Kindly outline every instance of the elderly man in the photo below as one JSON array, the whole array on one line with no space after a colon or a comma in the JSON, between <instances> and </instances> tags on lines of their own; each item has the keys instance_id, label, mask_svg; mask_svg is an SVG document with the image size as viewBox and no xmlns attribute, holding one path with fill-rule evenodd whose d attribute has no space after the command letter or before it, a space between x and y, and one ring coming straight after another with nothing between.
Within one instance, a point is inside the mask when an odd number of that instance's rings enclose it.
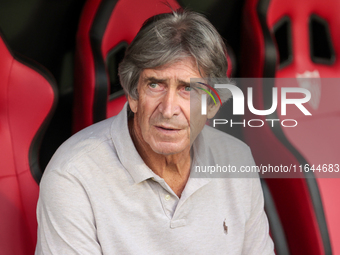
<instances>
[{"instance_id":1,"label":"elderly man","mask_svg":"<svg viewBox=\"0 0 340 255\"><path fill-rule=\"evenodd\" d=\"M202 90L190 86L190 78L204 78L225 77L227 69L226 51L222 39L212 25L202 16L194 12L179 11L152 17L145 23L127 50L124 59L119 68L121 83L127 95L128 102L118 116L108 119L84 129L65 142L54 155L43 176L37 212L39 227L36 254L205 254L230 254L260 255L273 254L273 244L268 233L268 223L263 208L263 197L259 179L253 178L192 178L191 171L195 165L215 164L254 165L249 148L241 142L221 132L205 126L207 119L213 117L219 108L219 104L208 104L206 116L201 114L200 104L191 104L200 101Z\"/></svg>"}]
</instances>

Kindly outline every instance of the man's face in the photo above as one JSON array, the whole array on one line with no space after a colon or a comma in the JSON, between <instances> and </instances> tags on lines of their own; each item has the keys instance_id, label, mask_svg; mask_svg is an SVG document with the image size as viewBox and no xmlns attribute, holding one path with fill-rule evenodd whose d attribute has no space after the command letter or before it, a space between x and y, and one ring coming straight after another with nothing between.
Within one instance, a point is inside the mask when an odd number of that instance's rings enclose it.
<instances>
[{"instance_id":1,"label":"man's face","mask_svg":"<svg viewBox=\"0 0 340 255\"><path fill-rule=\"evenodd\" d=\"M190 78L201 78L196 66L191 58L186 58L176 63L155 69L146 69L141 73L138 85L139 100L135 100L129 97L129 103L131 110L135 113L134 130L144 142L148 144L155 153L166 155L175 154L190 150L190 140L193 141L205 125L207 118L211 113L212 108L208 108L208 114L201 116L200 102L190 108L190 100L200 100L199 96L193 98L189 95L195 91L190 91ZM190 109L192 118L190 123Z\"/></svg>"}]
</instances>

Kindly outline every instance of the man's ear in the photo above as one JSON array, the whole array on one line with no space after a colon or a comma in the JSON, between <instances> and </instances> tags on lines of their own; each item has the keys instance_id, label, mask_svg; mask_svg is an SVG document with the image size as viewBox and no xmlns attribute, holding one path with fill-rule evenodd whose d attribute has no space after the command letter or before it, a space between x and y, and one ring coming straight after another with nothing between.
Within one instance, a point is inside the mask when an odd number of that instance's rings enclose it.
<instances>
[{"instance_id":1,"label":"man's ear","mask_svg":"<svg viewBox=\"0 0 340 255\"><path fill-rule=\"evenodd\" d=\"M219 109L220 108L220 104L219 103L217 104L211 104L206 108L208 108L207 111L207 118L210 119L214 117Z\"/></svg>"},{"instance_id":2,"label":"man's ear","mask_svg":"<svg viewBox=\"0 0 340 255\"><path fill-rule=\"evenodd\" d=\"M128 100L130 108L132 111L132 112L136 114L137 113L138 105L138 100L133 99L129 94L128 96Z\"/></svg>"}]
</instances>

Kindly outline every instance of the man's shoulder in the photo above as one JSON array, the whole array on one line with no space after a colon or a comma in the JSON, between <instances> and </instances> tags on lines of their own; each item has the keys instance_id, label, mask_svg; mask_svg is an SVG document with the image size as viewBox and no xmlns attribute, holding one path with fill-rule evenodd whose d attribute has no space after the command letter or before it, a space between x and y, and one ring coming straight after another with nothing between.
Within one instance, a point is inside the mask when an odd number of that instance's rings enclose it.
<instances>
[{"instance_id":1,"label":"man's shoulder","mask_svg":"<svg viewBox=\"0 0 340 255\"><path fill-rule=\"evenodd\" d=\"M249 146L240 140L228 134L208 126L204 127L202 134L205 148L200 154L202 157L202 152L206 154L204 162L211 165L215 164L224 165L228 166L229 165L239 168L242 166L250 166L255 164Z\"/></svg>"},{"instance_id":2,"label":"man's shoulder","mask_svg":"<svg viewBox=\"0 0 340 255\"><path fill-rule=\"evenodd\" d=\"M126 170L119 157L118 152L119 148L115 146L114 139L118 139L122 140L121 136L123 128L117 120L117 117L113 117L90 126L80 131L71 137L60 146L51 159L44 172L40 185L45 188L45 192L49 193L48 188L56 183L60 185L65 182L72 183L74 188L68 187L71 190L78 190L77 192L83 188L88 191L97 192L99 187L103 192L111 187L125 185L130 183L132 179ZM60 191L63 195L67 194L68 190Z\"/></svg>"},{"instance_id":3,"label":"man's shoulder","mask_svg":"<svg viewBox=\"0 0 340 255\"><path fill-rule=\"evenodd\" d=\"M106 119L100 122L94 124L78 132L65 141L57 150L53 156L46 169L53 168L53 169L60 168L65 168L67 164L76 162L79 157L83 158L90 154L98 154L104 148L108 146L111 147L112 144L111 139L111 127L115 117L111 117L113 118Z\"/></svg>"},{"instance_id":4,"label":"man's shoulder","mask_svg":"<svg viewBox=\"0 0 340 255\"><path fill-rule=\"evenodd\" d=\"M233 150L242 151L249 151L249 146L242 141L235 137L231 135L214 128L206 125L202 131L206 145L217 150L229 148L232 148Z\"/></svg>"}]
</instances>

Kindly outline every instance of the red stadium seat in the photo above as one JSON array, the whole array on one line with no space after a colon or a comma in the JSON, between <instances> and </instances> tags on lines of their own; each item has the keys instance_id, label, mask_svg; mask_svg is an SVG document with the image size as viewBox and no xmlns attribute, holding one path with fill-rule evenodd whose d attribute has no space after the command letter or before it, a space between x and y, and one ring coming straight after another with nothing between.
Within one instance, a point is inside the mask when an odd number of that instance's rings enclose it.
<instances>
[{"instance_id":1,"label":"red stadium seat","mask_svg":"<svg viewBox=\"0 0 340 255\"><path fill-rule=\"evenodd\" d=\"M146 19L154 15L161 13L167 13L171 11L169 7L159 0L147 0L143 1L135 0L122 0L118 1L106 0L89 0L86 3L82 13L77 35L75 69L74 108L74 114L73 131L76 132L94 123L115 115L119 113L126 101L123 90L120 85L117 72L118 65L124 56L124 52L127 46L133 39ZM180 7L175 0L167 1L171 6L173 10ZM228 57L229 66L231 66L231 61ZM231 67L227 72L231 75Z\"/></svg>"},{"instance_id":2,"label":"red stadium seat","mask_svg":"<svg viewBox=\"0 0 340 255\"><path fill-rule=\"evenodd\" d=\"M37 68L20 61L12 55L2 38L1 33L0 36L0 148L0 254L6 254L25 255L34 254L37 237L36 207L39 191L38 186L42 173L39 168L38 161L38 151L43 132L46 128L55 104L55 93L51 81L46 74Z\"/></svg>"},{"instance_id":3,"label":"red stadium seat","mask_svg":"<svg viewBox=\"0 0 340 255\"><path fill-rule=\"evenodd\" d=\"M340 50L340 18L339 14L340 2L336 0L302 0L298 1L288 0L246 0L243 19L243 37L241 69L242 77L292 78L289 87L301 87L308 86L313 97L305 107L313 114L307 118L298 111L291 110L286 116L282 116L279 111L275 112L271 118L284 119L294 119L298 120L298 126L294 128L271 127L267 121L263 128L246 128L244 134L245 139L252 149L257 165L296 165L307 164L316 166L326 163L339 163L340 153L340 121L339 117L340 109L338 102L340 87L318 78L333 78L340 77L340 61L338 57ZM340 204L334 201L339 201L340 193L340 179L322 178L296 178L292 179L265 179L274 200L284 229L291 254L340 254L340 245L338 241L340 237ZM268 109L271 104L270 97L272 88L281 86L282 82L271 80L262 81L253 87L255 109ZM312 177L314 172L304 173L302 177ZM301 77L315 79L305 80L307 84L301 84ZM262 116L256 116L256 119L266 119ZM245 118L255 118L249 114ZM317 171L313 177L318 177Z\"/></svg>"}]
</instances>

